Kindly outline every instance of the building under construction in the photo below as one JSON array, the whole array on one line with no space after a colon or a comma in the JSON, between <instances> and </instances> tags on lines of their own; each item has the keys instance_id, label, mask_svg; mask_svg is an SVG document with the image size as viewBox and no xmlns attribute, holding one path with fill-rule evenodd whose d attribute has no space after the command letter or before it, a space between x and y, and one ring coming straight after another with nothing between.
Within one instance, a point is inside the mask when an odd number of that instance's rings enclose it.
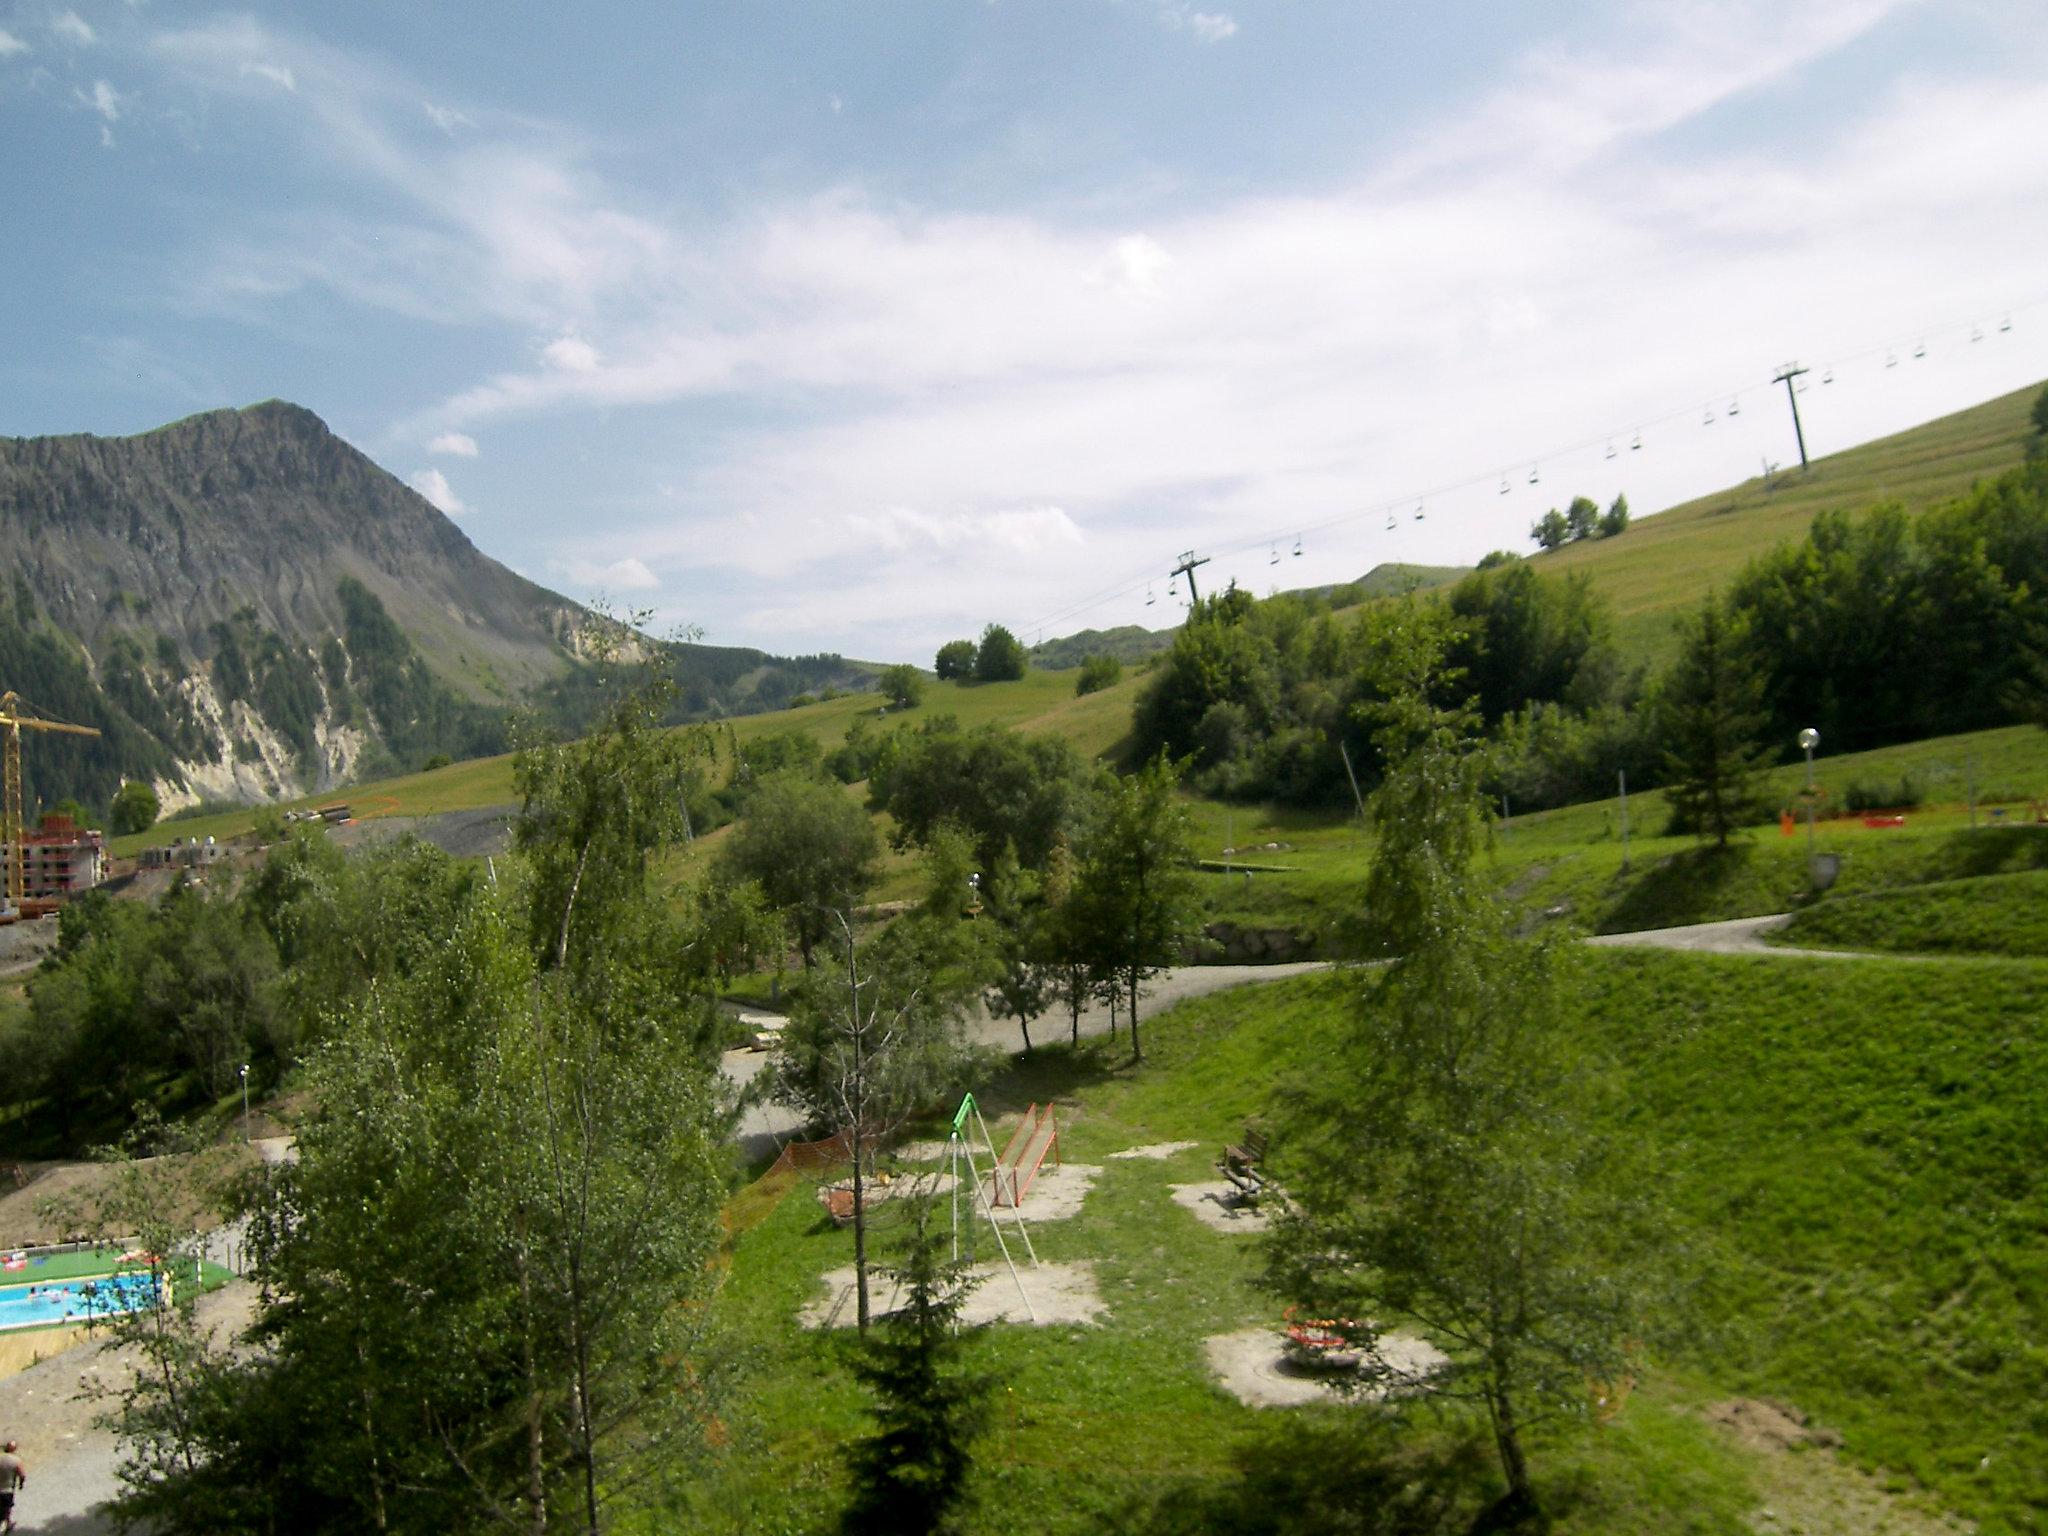
<instances>
[{"instance_id":1,"label":"building under construction","mask_svg":"<svg viewBox=\"0 0 2048 1536\"><path fill-rule=\"evenodd\" d=\"M23 894L27 901L61 899L90 889L104 880L106 864L105 838L99 830L77 826L69 817L55 814L45 817L38 828L24 832L21 846Z\"/></svg>"}]
</instances>

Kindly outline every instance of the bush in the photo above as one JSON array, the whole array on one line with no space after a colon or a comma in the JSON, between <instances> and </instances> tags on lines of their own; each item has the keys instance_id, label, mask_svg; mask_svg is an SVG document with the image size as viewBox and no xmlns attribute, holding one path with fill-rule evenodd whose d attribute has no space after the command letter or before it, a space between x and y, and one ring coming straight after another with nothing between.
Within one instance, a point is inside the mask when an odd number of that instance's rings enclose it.
<instances>
[{"instance_id":1,"label":"bush","mask_svg":"<svg viewBox=\"0 0 2048 1536\"><path fill-rule=\"evenodd\" d=\"M422 772L430 772L451 766L452 760L448 753L435 753L426 758L422 765Z\"/></svg>"},{"instance_id":2,"label":"bush","mask_svg":"<svg viewBox=\"0 0 2048 1536\"><path fill-rule=\"evenodd\" d=\"M1876 811L1909 809L1921 805L1924 793L1922 787L1911 773L1907 771L1894 783L1878 780L1854 780L1846 786L1843 796L1843 808L1851 814L1862 814Z\"/></svg>"},{"instance_id":3,"label":"bush","mask_svg":"<svg viewBox=\"0 0 2048 1536\"><path fill-rule=\"evenodd\" d=\"M1021 679L1025 675L1027 660L1023 646L1009 630L1000 624L990 624L984 631L976 656L974 674L978 681L987 682Z\"/></svg>"},{"instance_id":4,"label":"bush","mask_svg":"<svg viewBox=\"0 0 2048 1536\"><path fill-rule=\"evenodd\" d=\"M880 678L880 690L897 709L910 709L920 703L923 696L923 679L915 667L908 664L899 664L884 668Z\"/></svg>"},{"instance_id":5,"label":"bush","mask_svg":"<svg viewBox=\"0 0 2048 1536\"><path fill-rule=\"evenodd\" d=\"M117 791L111 804L109 819L112 829L117 835L141 832L156 824L160 811L160 803L152 785L139 780L130 780Z\"/></svg>"},{"instance_id":6,"label":"bush","mask_svg":"<svg viewBox=\"0 0 2048 1536\"><path fill-rule=\"evenodd\" d=\"M963 639L946 643L939 648L935 658L935 674L941 680L966 680L974 674L977 658L977 649L973 641Z\"/></svg>"},{"instance_id":7,"label":"bush","mask_svg":"<svg viewBox=\"0 0 2048 1536\"><path fill-rule=\"evenodd\" d=\"M1109 687L1120 681L1122 668L1120 662L1115 656L1097 655L1085 658L1081 665L1075 691L1077 696L1084 696Z\"/></svg>"}]
</instances>

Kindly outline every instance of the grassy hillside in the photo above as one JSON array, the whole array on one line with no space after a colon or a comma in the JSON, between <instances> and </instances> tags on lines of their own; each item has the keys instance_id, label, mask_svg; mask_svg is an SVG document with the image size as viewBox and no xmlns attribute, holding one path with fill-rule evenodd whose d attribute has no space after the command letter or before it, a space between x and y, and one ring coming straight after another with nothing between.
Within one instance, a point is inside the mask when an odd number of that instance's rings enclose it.
<instances>
[{"instance_id":1,"label":"grassy hillside","mask_svg":"<svg viewBox=\"0 0 2048 1536\"><path fill-rule=\"evenodd\" d=\"M1979 954L2048 958L2048 869L1973 878L1824 901L1798 914L1781 936L1789 944L1827 949L1910 953Z\"/></svg>"},{"instance_id":2,"label":"grassy hillside","mask_svg":"<svg viewBox=\"0 0 2048 1536\"><path fill-rule=\"evenodd\" d=\"M1547 574L1583 570L1614 609L1618 639L1628 655L1661 660L1671 648L1673 619L1713 587L1724 586L1745 562L1772 546L1802 536L1819 511L1835 509L1857 512L1889 500L1915 511L1965 492L1976 482L2021 463L2031 431L2027 415L2041 388L2035 385L1881 440L1816 460L1808 470L1782 472L1768 487L1760 478L1636 521L1617 539L1585 541L1534 557L1537 569Z\"/></svg>"},{"instance_id":3,"label":"grassy hillside","mask_svg":"<svg viewBox=\"0 0 2048 1536\"><path fill-rule=\"evenodd\" d=\"M1786 1527L1845 1536L1881 1528L1859 1497L1910 1523L1926 1491L1988 1532L2026 1530L2048 1488L2034 1456L2048 1367L2028 1329L2048 1302L2036 1228L2048 1184L2036 1157L2048 1093L2048 968L2021 962L1946 966L1589 952L1577 981L1585 1037L1614 1085L1612 1133L1642 1148L1682 1237L1673 1268L1692 1279L1693 1342L1650 1358L1622 1410L1604 1425L1538 1444L1534 1462L1562 1533L1747 1532L1767 1505ZM1236 991L1178 1007L1153 1026L1143 1069L1106 1043L1041 1052L985 1085L991 1107L1059 1100L1063 1159L1104 1169L1078 1218L1033 1228L1043 1259L1091 1263L1108 1313L1091 1328L994 1328L979 1348L1000 1382L997 1430L981 1450L986 1498L969 1531L1457 1531L1496 1486L1484 1458L1462 1457L1460 1421L1422 1413L1397 1447L1364 1408L1246 1409L1214 1386L1203 1339L1278 1319L1279 1304L1256 1286L1256 1241L1207 1229L1168 1200L1168 1185L1213 1178L1208 1165L1288 1073L1312 1072L1359 985L1341 974ZM763 1435L702 1491L706 1529L809 1529L837 1497L837 1444L860 1427L859 1402L827 1342L789 1326L822 1271L849 1261L850 1237L821 1220L804 1186L736 1244L725 1296L743 1338L767 1367L748 1388L740 1419ZM1840 1437L1848 1460L1882 1472L1890 1499L1821 1452L1759 1451L1712 1427L1706 1409L1737 1395L1782 1400ZM1394 1482L1435 1479L1449 1505L1440 1523L1360 1525L1390 1467ZM1178 1140L1195 1144L1160 1161L1108 1159L1117 1150Z\"/></svg>"}]
</instances>

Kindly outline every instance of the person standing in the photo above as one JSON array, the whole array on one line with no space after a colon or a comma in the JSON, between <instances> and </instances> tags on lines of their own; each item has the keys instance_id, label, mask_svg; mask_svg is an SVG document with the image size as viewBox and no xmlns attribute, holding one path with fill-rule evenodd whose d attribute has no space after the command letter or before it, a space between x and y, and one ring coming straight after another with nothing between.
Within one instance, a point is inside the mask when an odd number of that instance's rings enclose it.
<instances>
[{"instance_id":1,"label":"person standing","mask_svg":"<svg viewBox=\"0 0 2048 1536\"><path fill-rule=\"evenodd\" d=\"M11 1532L15 1530L14 1505L16 1491L25 1485L26 1479L25 1465L17 1454L18 1446L16 1441L9 1439L0 1448L0 1531Z\"/></svg>"}]
</instances>

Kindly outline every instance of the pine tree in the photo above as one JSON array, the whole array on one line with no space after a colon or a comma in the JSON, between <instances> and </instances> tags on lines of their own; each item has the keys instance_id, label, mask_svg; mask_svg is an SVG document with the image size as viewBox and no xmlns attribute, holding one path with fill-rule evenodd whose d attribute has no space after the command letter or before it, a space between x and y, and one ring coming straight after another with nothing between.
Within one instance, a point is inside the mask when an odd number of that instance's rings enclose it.
<instances>
[{"instance_id":1,"label":"pine tree","mask_svg":"<svg viewBox=\"0 0 2048 1536\"><path fill-rule=\"evenodd\" d=\"M851 1367L856 1378L875 1395L876 1433L856 1443L847 1454L854 1490L842 1527L849 1536L919 1536L951 1530L965 1502L974 1442L986 1425L993 1378L963 1366L976 1330L963 1330L959 1318L973 1283L961 1262L945 1260L933 1200L914 1201L900 1263L888 1272L903 1289L904 1304L861 1338Z\"/></svg>"},{"instance_id":2,"label":"pine tree","mask_svg":"<svg viewBox=\"0 0 2048 1536\"><path fill-rule=\"evenodd\" d=\"M1757 777L1767 758L1759 742L1767 717L1763 702L1764 680L1744 650L1745 624L1712 593L1697 614L1684 623L1681 655L1665 682L1661 699L1662 731L1670 783L1667 792L1674 830L1690 830L1725 847L1731 831L1754 820L1762 806Z\"/></svg>"}]
</instances>

